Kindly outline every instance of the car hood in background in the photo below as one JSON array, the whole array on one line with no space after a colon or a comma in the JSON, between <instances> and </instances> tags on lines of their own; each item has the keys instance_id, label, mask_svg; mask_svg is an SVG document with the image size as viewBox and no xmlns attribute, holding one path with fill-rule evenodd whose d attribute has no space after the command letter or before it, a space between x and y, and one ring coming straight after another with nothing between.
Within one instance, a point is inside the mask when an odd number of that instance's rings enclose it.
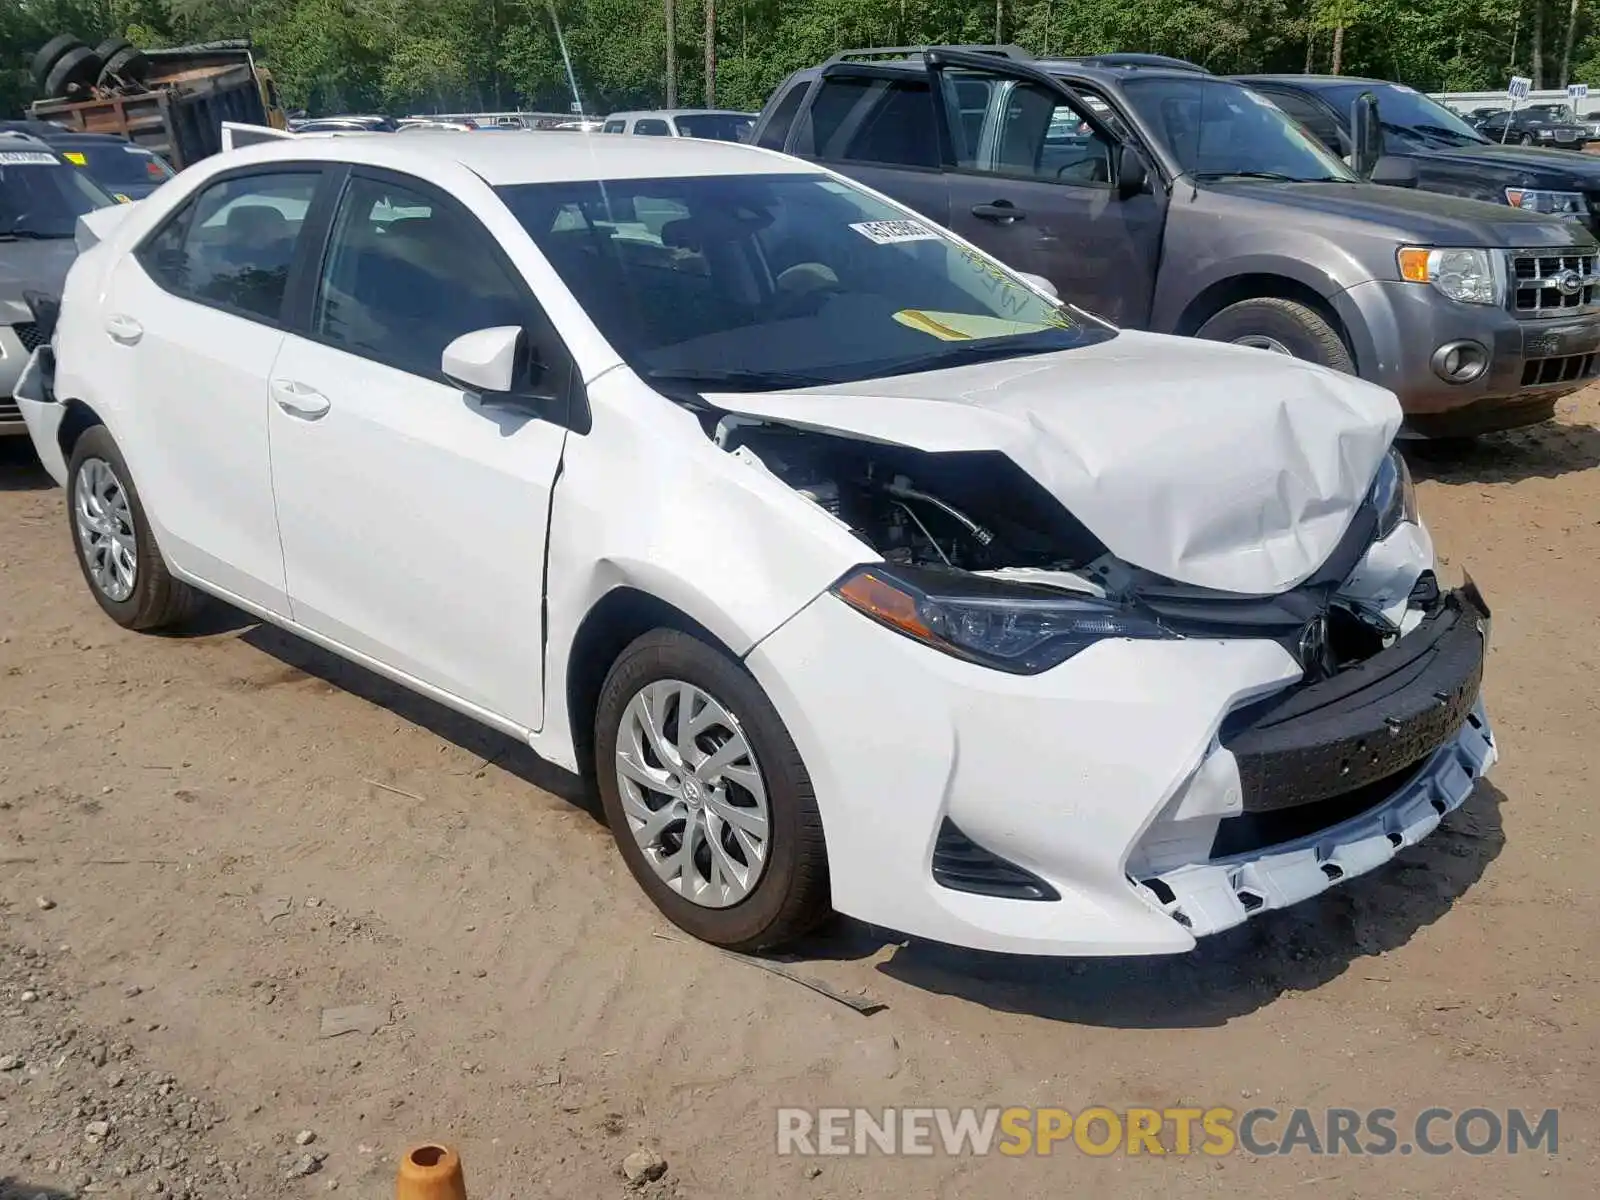
<instances>
[{"instance_id":1,"label":"car hood in background","mask_svg":"<svg viewBox=\"0 0 1600 1200\"><path fill-rule=\"evenodd\" d=\"M1468 167L1487 167L1503 169L1525 175L1528 183L1557 190L1580 190L1600 188L1600 159L1579 155L1570 150L1558 150L1536 146L1523 146L1511 143L1490 142L1486 144L1477 143L1451 148L1434 148L1410 153L1422 163L1440 161ZM1582 127L1581 136L1588 136L1588 127Z\"/></svg>"},{"instance_id":2,"label":"car hood in background","mask_svg":"<svg viewBox=\"0 0 1600 1200\"><path fill-rule=\"evenodd\" d=\"M1103 343L1070 351L856 383L779 392L706 394L706 401L732 413L931 452L996 451L1005 454L1045 488L1119 558L1177 581L1237 593L1265 595L1286 591L1312 575L1334 551L1363 500L1402 419L1394 394L1358 380L1264 351L1126 331Z\"/></svg>"},{"instance_id":3,"label":"car hood in background","mask_svg":"<svg viewBox=\"0 0 1600 1200\"><path fill-rule=\"evenodd\" d=\"M67 274L77 254L77 247L72 237L56 239L20 239L13 241L0 240L0 306L22 303L24 292L37 291L59 297ZM5 307L0 307L0 317L5 313Z\"/></svg>"}]
</instances>

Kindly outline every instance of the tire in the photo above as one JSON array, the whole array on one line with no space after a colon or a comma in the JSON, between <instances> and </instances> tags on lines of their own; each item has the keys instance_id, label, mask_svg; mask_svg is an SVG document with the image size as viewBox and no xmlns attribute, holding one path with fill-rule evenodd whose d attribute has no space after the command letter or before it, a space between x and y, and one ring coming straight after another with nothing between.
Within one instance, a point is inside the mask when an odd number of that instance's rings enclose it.
<instances>
[{"instance_id":1,"label":"tire","mask_svg":"<svg viewBox=\"0 0 1600 1200\"><path fill-rule=\"evenodd\" d=\"M48 40L35 54L31 61L30 72L35 83L43 88L51 70L68 50L85 46L78 38L69 34L61 34Z\"/></svg>"},{"instance_id":2,"label":"tire","mask_svg":"<svg viewBox=\"0 0 1600 1200\"><path fill-rule=\"evenodd\" d=\"M90 591L107 615L122 627L135 630L152 630L179 624L191 618L203 604L203 595L170 575L157 546L128 467L108 429L95 424L77 439L68 467L67 490L69 525L78 562ZM92 562L89 541L104 546L104 534L97 540L90 528L98 515L100 531L110 524L123 531L118 539L125 546L131 533L134 555L125 595L120 587L109 586L104 571L99 576ZM100 497L99 514L86 510L86 492ZM116 556L108 548L106 554L94 554L96 565Z\"/></svg>"},{"instance_id":3,"label":"tire","mask_svg":"<svg viewBox=\"0 0 1600 1200\"><path fill-rule=\"evenodd\" d=\"M149 73L149 61L141 50L120 37L106 40L94 52L103 64L97 80L103 85L109 85L117 80L142 81Z\"/></svg>"},{"instance_id":4,"label":"tire","mask_svg":"<svg viewBox=\"0 0 1600 1200\"><path fill-rule=\"evenodd\" d=\"M1353 358L1338 332L1315 310L1296 301L1275 297L1264 297L1242 301L1226 307L1206 321L1196 333L1201 338L1272 349L1347 374L1356 373Z\"/></svg>"},{"instance_id":5,"label":"tire","mask_svg":"<svg viewBox=\"0 0 1600 1200\"><path fill-rule=\"evenodd\" d=\"M777 946L807 933L830 914L825 841L810 777L780 717L755 680L736 661L689 633L659 628L633 641L613 664L602 687L595 716L595 769L606 818L626 864L644 891L670 921L698 939L730 950L751 951ZM710 720L694 737L696 752L710 756L742 736L750 755L735 755L726 770L701 774L709 758L702 757L699 770L679 771L674 742L685 684L695 694L696 716ZM668 697L659 710L660 743L638 735L636 747L652 775L678 777L678 787L653 793L631 777L625 784L618 766L618 746L633 743L638 729L635 701L645 705L658 694ZM669 809L678 813L655 834L648 854L629 817ZM721 861L746 868L746 880L719 889L712 875L712 837L724 847ZM696 848L674 887L669 861L684 848L691 821L699 821ZM759 857L748 852L760 811L764 799L766 839ZM744 814L738 828L719 815L736 807ZM758 785L764 796L733 779L734 772ZM716 715L702 699L722 708Z\"/></svg>"},{"instance_id":6,"label":"tire","mask_svg":"<svg viewBox=\"0 0 1600 1200\"><path fill-rule=\"evenodd\" d=\"M52 99L67 97L74 86L90 86L97 78L102 65L92 50L83 45L65 52L47 74L43 87L46 97Z\"/></svg>"},{"instance_id":7,"label":"tire","mask_svg":"<svg viewBox=\"0 0 1600 1200\"><path fill-rule=\"evenodd\" d=\"M1520 136L1519 141L1521 145L1528 146L1533 146L1537 142L1533 134L1525 133Z\"/></svg>"}]
</instances>

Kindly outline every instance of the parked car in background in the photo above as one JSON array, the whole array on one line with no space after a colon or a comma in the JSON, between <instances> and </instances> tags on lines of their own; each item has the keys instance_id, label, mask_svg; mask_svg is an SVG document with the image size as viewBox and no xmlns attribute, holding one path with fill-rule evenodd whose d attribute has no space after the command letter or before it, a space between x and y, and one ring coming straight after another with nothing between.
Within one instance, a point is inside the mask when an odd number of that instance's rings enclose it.
<instances>
[{"instance_id":1,"label":"parked car in background","mask_svg":"<svg viewBox=\"0 0 1600 1200\"><path fill-rule=\"evenodd\" d=\"M37 310L39 297L56 300L77 251L75 233L78 217L116 203L87 173L70 164L49 144L23 133L0 131L0 437L26 433L13 391L31 352L48 338Z\"/></svg>"},{"instance_id":2,"label":"parked car in background","mask_svg":"<svg viewBox=\"0 0 1600 1200\"><path fill-rule=\"evenodd\" d=\"M1487 118L1479 125L1480 131L1493 140L1570 149L1582 149L1592 137L1589 124L1579 119L1570 105L1561 103L1534 103L1512 110L1508 109Z\"/></svg>"},{"instance_id":3,"label":"parked car in background","mask_svg":"<svg viewBox=\"0 0 1600 1200\"><path fill-rule=\"evenodd\" d=\"M1465 114L1464 118L1469 125L1476 129L1480 129L1484 122L1508 111L1505 107L1500 106L1476 108Z\"/></svg>"},{"instance_id":4,"label":"parked car in background","mask_svg":"<svg viewBox=\"0 0 1600 1200\"><path fill-rule=\"evenodd\" d=\"M109 134L88 134L68 132L45 122L32 121L0 122L0 132L26 132L53 147L70 163L88 172L92 178L116 199L126 201L142 199L175 173L167 161L149 150L129 142L127 138Z\"/></svg>"},{"instance_id":5,"label":"parked car in background","mask_svg":"<svg viewBox=\"0 0 1600 1200\"><path fill-rule=\"evenodd\" d=\"M544 759L594 779L623 862L662 914L695 936L738 951L783 945L835 910L906 934L996 951L1089 955L1184 953L1202 938L1338 886L1429 836L1496 759L1480 693L1489 615L1477 588L1444 586L1394 435L1402 416L1390 393L1343 374L1232 346L1123 331L1077 310L930 221L830 171L744 146L686 139L491 137L407 136L261 143L189 172L148 202L85 219L98 239L70 274L55 344L36 351L22 393L33 444L68 496L63 527L94 601L123 628L175 626L212 594L530 745Z\"/></svg>"},{"instance_id":6,"label":"parked car in background","mask_svg":"<svg viewBox=\"0 0 1600 1200\"><path fill-rule=\"evenodd\" d=\"M904 52L849 51L792 76L774 93L755 128L755 144L822 161L927 214L1016 268L1044 276L1068 300L1127 327L1192 335L1285 353L1380 383L1400 396L1411 432L1435 436L1466 435L1541 421L1552 415L1556 398L1584 385L1600 368L1600 279L1595 277L1597 244L1583 226L1457 198L1372 186L1258 93L1237 82L1187 68L1096 66L1031 59L1019 51L932 49L908 58Z\"/></svg>"},{"instance_id":7,"label":"parked car in background","mask_svg":"<svg viewBox=\"0 0 1600 1200\"><path fill-rule=\"evenodd\" d=\"M339 115L297 121L293 126L292 132L302 133L321 132L395 132L399 126L395 119L382 115Z\"/></svg>"},{"instance_id":8,"label":"parked car in background","mask_svg":"<svg viewBox=\"0 0 1600 1200\"><path fill-rule=\"evenodd\" d=\"M1268 97L1333 152L1349 156L1353 146L1352 110L1357 99L1369 92L1378 102L1383 141L1380 180L1442 193L1478 199L1575 220L1600 236L1600 159L1521 144L1503 144L1471 126L1450 109L1408 87L1380 81L1330 77L1287 75L1238 77Z\"/></svg>"},{"instance_id":9,"label":"parked car in background","mask_svg":"<svg viewBox=\"0 0 1600 1200\"><path fill-rule=\"evenodd\" d=\"M603 133L625 133L649 136L687 137L726 141L746 141L755 120L755 114L720 110L675 109L640 112L613 113L607 116L602 127Z\"/></svg>"}]
</instances>

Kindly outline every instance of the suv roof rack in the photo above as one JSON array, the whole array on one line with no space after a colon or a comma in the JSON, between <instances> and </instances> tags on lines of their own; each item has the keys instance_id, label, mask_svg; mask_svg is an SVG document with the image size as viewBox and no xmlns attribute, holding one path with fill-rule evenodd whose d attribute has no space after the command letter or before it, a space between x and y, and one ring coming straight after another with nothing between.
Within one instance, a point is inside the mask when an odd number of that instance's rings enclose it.
<instances>
[{"instance_id":1,"label":"suv roof rack","mask_svg":"<svg viewBox=\"0 0 1600 1200\"><path fill-rule=\"evenodd\" d=\"M1022 47L1012 44L990 44L986 45L970 44L943 44L933 43L920 45L860 48L841 50L830 56L821 66L826 67L849 61L868 61L887 58L908 58L933 50L956 50L985 54L1020 62L1033 62L1035 57Z\"/></svg>"},{"instance_id":2,"label":"suv roof rack","mask_svg":"<svg viewBox=\"0 0 1600 1200\"><path fill-rule=\"evenodd\" d=\"M1090 67L1121 69L1166 69L1205 74L1212 74L1209 70L1191 61L1159 54L1135 52L1112 52L1102 54L1061 57L1052 61Z\"/></svg>"}]
</instances>

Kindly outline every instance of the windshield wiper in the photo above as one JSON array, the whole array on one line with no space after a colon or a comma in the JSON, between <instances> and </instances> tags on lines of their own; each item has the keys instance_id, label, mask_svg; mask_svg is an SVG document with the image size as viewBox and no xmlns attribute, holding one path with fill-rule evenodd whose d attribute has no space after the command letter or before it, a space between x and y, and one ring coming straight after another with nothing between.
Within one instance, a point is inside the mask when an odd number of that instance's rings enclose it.
<instances>
[{"instance_id":1,"label":"windshield wiper","mask_svg":"<svg viewBox=\"0 0 1600 1200\"><path fill-rule=\"evenodd\" d=\"M825 385L836 381L825 377L794 372L741 370L708 368L647 369L643 374L647 380L659 383L675 383L743 391L770 390Z\"/></svg>"},{"instance_id":2,"label":"windshield wiper","mask_svg":"<svg viewBox=\"0 0 1600 1200\"><path fill-rule=\"evenodd\" d=\"M1198 180L1207 181L1226 179L1249 179L1299 183L1308 182L1342 182L1338 177L1329 175L1309 177L1295 176L1282 173L1265 171L1242 170L1240 171L1224 171L1196 172L1193 177Z\"/></svg>"}]
</instances>

